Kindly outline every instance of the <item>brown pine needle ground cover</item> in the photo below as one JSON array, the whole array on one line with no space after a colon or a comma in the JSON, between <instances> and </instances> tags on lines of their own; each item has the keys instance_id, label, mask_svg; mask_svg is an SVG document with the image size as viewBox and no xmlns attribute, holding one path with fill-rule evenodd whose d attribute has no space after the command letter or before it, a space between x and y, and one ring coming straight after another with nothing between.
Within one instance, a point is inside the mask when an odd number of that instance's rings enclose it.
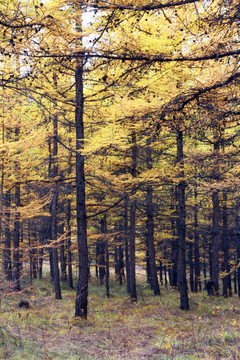
<instances>
[{"instance_id":1,"label":"brown pine needle ground cover","mask_svg":"<svg viewBox=\"0 0 240 360\"><path fill-rule=\"evenodd\" d=\"M106 360L129 359L152 359L156 360L185 359L240 359L240 300L235 296L229 299L208 297L205 292L190 295L191 310L186 312L179 309L178 291L163 288L161 297L154 297L147 285L142 284L138 288L139 300L137 304L131 304L125 292L125 288L112 284L110 300L105 297L105 289L96 285L96 280L93 279L90 286L89 297L89 317L87 321L74 318L75 291L63 290L63 300L55 301L52 288L48 281L37 281L19 294L10 294L2 298L0 312L0 359L28 359L35 360L62 359L71 360L102 359ZM18 304L21 299L27 299L30 304L30 309L19 309Z\"/></svg>"}]
</instances>

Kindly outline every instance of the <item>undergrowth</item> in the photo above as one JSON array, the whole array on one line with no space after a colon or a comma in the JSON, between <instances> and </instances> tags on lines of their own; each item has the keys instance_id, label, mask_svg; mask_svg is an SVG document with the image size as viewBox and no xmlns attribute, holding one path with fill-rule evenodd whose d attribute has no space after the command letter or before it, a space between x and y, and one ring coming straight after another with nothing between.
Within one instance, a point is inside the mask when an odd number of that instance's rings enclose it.
<instances>
[{"instance_id":1,"label":"undergrowth","mask_svg":"<svg viewBox=\"0 0 240 360\"><path fill-rule=\"evenodd\" d=\"M21 293L10 293L1 299L0 318L0 359L46 360L51 359L83 360L92 359L115 360L119 359L186 360L240 359L240 304L238 298L208 297L205 292L198 294L190 294L190 311L183 311L179 309L179 293L175 290L163 288L160 297L154 297L148 286L142 283L138 286L138 300L137 304L131 304L124 286L120 287L112 281L110 285L111 293L110 299L106 297L104 287L99 286L95 278L90 282L89 295L89 314L88 321L74 318L75 290L69 290L67 286L63 286L63 300L55 300L52 286L48 279L34 281L32 285L28 285ZM19 309L18 304L21 299L29 300L30 309Z\"/></svg>"}]
</instances>

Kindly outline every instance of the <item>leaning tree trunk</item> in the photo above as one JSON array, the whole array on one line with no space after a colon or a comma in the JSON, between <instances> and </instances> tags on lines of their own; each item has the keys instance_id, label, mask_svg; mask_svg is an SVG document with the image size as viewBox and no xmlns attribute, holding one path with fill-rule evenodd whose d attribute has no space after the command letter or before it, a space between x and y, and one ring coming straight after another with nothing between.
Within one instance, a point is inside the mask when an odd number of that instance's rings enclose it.
<instances>
[{"instance_id":1,"label":"leaning tree trunk","mask_svg":"<svg viewBox=\"0 0 240 360\"><path fill-rule=\"evenodd\" d=\"M186 233L186 228L185 219L186 215L185 204L185 182L183 179L184 175L183 166L184 166L183 159L183 133L181 130L177 130L177 160L180 167L180 171L179 175L180 179L177 189L178 199L178 215L177 224L178 246L178 285L180 293L180 307L183 311L189 309L189 305L187 285L186 272L185 247L186 245L186 239L185 241Z\"/></svg>"},{"instance_id":2,"label":"leaning tree trunk","mask_svg":"<svg viewBox=\"0 0 240 360\"><path fill-rule=\"evenodd\" d=\"M76 139L76 197L77 219L77 230L78 252L78 278L76 298L75 309L75 316L87 319L88 303L88 278L89 274L88 259L87 230L86 208L85 197L85 183L84 160L84 156L81 152L84 145L84 134L83 111L84 104L83 89L83 65L79 57L77 60L77 64L75 72L76 94L75 117Z\"/></svg>"}]
</instances>

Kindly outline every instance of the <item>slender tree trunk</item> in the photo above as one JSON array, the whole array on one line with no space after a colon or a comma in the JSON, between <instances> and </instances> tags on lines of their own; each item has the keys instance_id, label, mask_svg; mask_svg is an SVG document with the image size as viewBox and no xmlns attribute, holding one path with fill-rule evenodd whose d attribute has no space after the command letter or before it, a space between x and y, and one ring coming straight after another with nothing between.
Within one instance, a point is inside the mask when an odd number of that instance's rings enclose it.
<instances>
[{"instance_id":1,"label":"slender tree trunk","mask_svg":"<svg viewBox=\"0 0 240 360\"><path fill-rule=\"evenodd\" d=\"M124 254L122 245L120 244L118 249L119 255L119 285L122 285L123 284L124 274Z\"/></svg>"},{"instance_id":2,"label":"slender tree trunk","mask_svg":"<svg viewBox=\"0 0 240 360\"><path fill-rule=\"evenodd\" d=\"M69 286L72 290L74 288L73 283L72 263L72 259L71 242L71 201L72 200L68 199L67 204L67 257L68 275L68 280Z\"/></svg>"},{"instance_id":3,"label":"slender tree trunk","mask_svg":"<svg viewBox=\"0 0 240 360\"><path fill-rule=\"evenodd\" d=\"M177 266L178 260L178 242L179 241L175 240L176 234L176 222L175 218L177 217L177 209L175 205L177 201L177 190L175 187L175 191L172 187L172 196L171 194L172 202L170 207L173 214L172 214L170 219L171 223L171 227L173 238L171 241L171 261L172 265L171 272L170 280L170 284L173 288L177 288L178 284L178 276L177 272L178 264Z\"/></svg>"},{"instance_id":4,"label":"slender tree trunk","mask_svg":"<svg viewBox=\"0 0 240 360\"><path fill-rule=\"evenodd\" d=\"M190 272L189 277L190 275L189 279L191 291L194 292L194 272L193 255L193 246L192 239L190 239L189 244L188 259L189 257L189 266Z\"/></svg>"},{"instance_id":5,"label":"slender tree trunk","mask_svg":"<svg viewBox=\"0 0 240 360\"><path fill-rule=\"evenodd\" d=\"M130 293L132 303L137 301L136 281L135 256L135 246L136 224L136 201L135 199L131 201L130 208L130 221L129 242L129 252L130 274ZM132 134L132 169L131 173L133 178L136 178L137 174L137 161L138 151L136 143L136 135L134 131Z\"/></svg>"},{"instance_id":6,"label":"slender tree trunk","mask_svg":"<svg viewBox=\"0 0 240 360\"><path fill-rule=\"evenodd\" d=\"M33 279L37 279L38 261L38 248L37 250L38 243L36 237L36 227L34 223L34 229L32 239L32 272Z\"/></svg>"},{"instance_id":7,"label":"slender tree trunk","mask_svg":"<svg viewBox=\"0 0 240 360\"><path fill-rule=\"evenodd\" d=\"M223 296L225 297L232 296L231 278L230 269L230 255L229 257L230 240L228 228L228 211L227 204L228 198L226 190L223 190L223 205L222 216L223 222L222 241L223 261L222 266L222 270L225 275L224 274L223 281ZM224 136L221 143L222 147L222 151L224 152L225 151L225 147Z\"/></svg>"},{"instance_id":8,"label":"slender tree trunk","mask_svg":"<svg viewBox=\"0 0 240 360\"><path fill-rule=\"evenodd\" d=\"M234 293L237 294L238 293L237 286L237 272L238 271L234 270L234 275L233 279L234 283Z\"/></svg>"},{"instance_id":9,"label":"slender tree trunk","mask_svg":"<svg viewBox=\"0 0 240 360\"><path fill-rule=\"evenodd\" d=\"M225 297L232 296L231 278L230 271L229 247L229 245L228 226L227 199L227 193L223 191L223 225L222 240L223 260L222 267L222 271L226 274L223 278L223 296Z\"/></svg>"},{"instance_id":10,"label":"slender tree trunk","mask_svg":"<svg viewBox=\"0 0 240 360\"><path fill-rule=\"evenodd\" d=\"M130 291L131 301L136 303L137 299L136 283L135 264L135 231L136 223L135 225L136 211L136 200L131 201L130 210L130 229L129 240L130 254L129 258L130 262Z\"/></svg>"},{"instance_id":11,"label":"slender tree trunk","mask_svg":"<svg viewBox=\"0 0 240 360\"><path fill-rule=\"evenodd\" d=\"M88 256L87 233L86 205L85 198L85 182L84 161L84 157L81 152L84 145L84 134L83 111L84 106L83 89L83 65L80 59L77 59L77 64L75 72L76 94L75 120L76 134L76 192L77 200L76 198L77 210L77 230L78 252L78 278L76 298L75 309L75 316L87 319L88 305L88 279L89 275ZM81 30L79 27L79 33ZM81 39L79 43L82 43Z\"/></svg>"},{"instance_id":12,"label":"slender tree trunk","mask_svg":"<svg viewBox=\"0 0 240 360\"><path fill-rule=\"evenodd\" d=\"M4 161L4 157L3 155L1 162L1 176L0 195L0 244L2 241L2 227L3 215L4 197ZM4 101L3 99L2 112L2 146L5 142L5 132L4 115Z\"/></svg>"},{"instance_id":13,"label":"slender tree trunk","mask_svg":"<svg viewBox=\"0 0 240 360\"><path fill-rule=\"evenodd\" d=\"M53 275L53 279L55 294L55 299L61 299L62 297L61 295L60 278L58 262L58 247L56 242L57 240L57 226L58 204L58 186L56 180L53 185L52 192L52 210L51 214L52 218L52 240L53 244L52 251L52 257ZM58 175L58 167L56 158L58 153L58 120L55 115L53 118L53 157L52 162L53 166L52 173L52 178L55 179Z\"/></svg>"},{"instance_id":14,"label":"slender tree trunk","mask_svg":"<svg viewBox=\"0 0 240 360\"><path fill-rule=\"evenodd\" d=\"M105 252L105 277L106 295L108 297L110 297L109 286L109 256L108 245L108 241L106 238L104 242L104 246L103 248ZM106 214L101 220L101 233L103 234L107 234L107 221Z\"/></svg>"},{"instance_id":15,"label":"slender tree trunk","mask_svg":"<svg viewBox=\"0 0 240 360\"><path fill-rule=\"evenodd\" d=\"M214 191L212 195L213 212L212 231L212 279L214 286L215 295L218 295L219 291L219 249L220 245L219 232L219 223L220 215L219 198L218 191Z\"/></svg>"},{"instance_id":16,"label":"slender tree trunk","mask_svg":"<svg viewBox=\"0 0 240 360\"><path fill-rule=\"evenodd\" d=\"M20 186L16 186L15 189L15 206L16 206L14 223L13 244L14 247L13 252L13 290L16 291L20 291L20 258L19 253L20 233L20 214L17 209L20 205Z\"/></svg>"},{"instance_id":17,"label":"slender tree trunk","mask_svg":"<svg viewBox=\"0 0 240 360\"><path fill-rule=\"evenodd\" d=\"M130 295L130 271L129 252L129 238L128 219L128 197L129 196L125 195L124 210L124 236L125 242L124 240L125 252L125 257L126 275L127 287L127 291Z\"/></svg>"},{"instance_id":18,"label":"slender tree trunk","mask_svg":"<svg viewBox=\"0 0 240 360\"><path fill-rule=\"evenodd\" d=\"M240 299L240 233L239 218L238 213L235 218L236 230L237 228L236 234L237 232L236 241L236 253L237 271L237 280L238 296Z\"/></svg>"},{"instance_id":19,"label":"slender tree trunk","mask_svg":"<svg viewBox=\"0 0 240 360\"><path fill-rule=\"evenodd\" d=\"M98 257L99 271L99 275L100 285L104 285L104 278L106 274L106 261L105 257L106 253L106 248L105 250L106 243L104 238L101 238L99 241L99 252ZM104 234L106 233L106 217L102 217L104 218L101 218L101 233Z\"/></svg>"},{"instance_id":20,"label":"slender tree trunk","mask_svg":"<svg viewBox=\"0 0 240 360\"><path fill-rule=\"evenodd\" d=\"M44 249L43 251L44 247L44 236L42 231L40 231L40 243L39 254L39 258L38 265L39 263L38 269L39 279L42 279L43 269L43 263Z\"/></svg>"},{"instance_id":21,"label":"slender tree trunk","mask_svg":"<svg viewBox=\"0 0 240 360\"><path fill-rule=\"evenodd\" d=\"M180 307L183 311L189 309L189 305L187 285L186 272L185 247L185 240L186 234L185 236L186 228L185 219L186 215L185 204L185 181L182 179L184 175L183 168L183 132L177 129L177 160L181 170L179 176L180 176L180 180L179 184L177 188L178 192L178 219L177 223L178 243L178 285L180 293Z\"/></svg>"},{"instance_id":22,"label":"slender tree trunk","mask_svg":"<svg viewBox=\"0 0 240 360\"><path fill-rule=\"evenodd\" d=\"M12 270L11 251L11 240L10 221L10 215L11 195L11 191L7 189L5 196L5 240L4 259L4 264L5 274L8 281L12 281Z\"/></svg>"},{"instance_id":23,"label":"slender tree trunk","mask_svg":"<svg viewBox=\"0 0 240 360\"><path fill-rule=\"evenodd\" d=\"M16 185L15 188L15 209L14 222L13 243L13 290L16 291L20 291L20 259L20 252L19 248L20 242L20 214L18 209L20 205L20 185ZM15 129L15 138L17 142L19 136L20 130L19 126L18 125ZM17 161L15 164L15 170L19 175L19 164Z\"/></svg>"},{"instance_id":24,"label":"slender tree trunk","mask_svg":"<svg viewBox=\"0 0 240 360\"><path fill-rule=\"evenodd\" d=\"M59 233L64 236L64 237L61 241L60 250L60 255L61 273L61 281L66 282L67 280L67 261L65 251L66 243L65 239L64 230L64 224L61 224L60 227Z\"/></svg>"},{"instance_id":25,"label":"slender tree trunk","mask_svg":"<svg viewBox=\"0 0 240 360\"><path fill-rule=\"evenodd\" d=\"M147 185L146 207L147 222L146 226L147 230L147 243L149 259L150 281L152 288L154 292L154 295L160 295L160 289L158 281L156 265L155 249L154 240L154 226L153 203L153 190L151 185ZM152 155L150 146L148 146L147 151L147 169L152 169Z\"/></svg>"},{"instance_id":26,"label":"slender tree trunk","mask_svg":"<svg viewBox=\"0 0 240 360\"><path fill-rule=\"evenodd\" d=\"M200 275L201 277L200 268L200 262L199 245L199 241L198 222L198 212L197 195L197 191L195 188L194 195L195 199L194 214L194 251L195 267L195 271L194 288L195 292L201 291L201 280Z\"/></svg>"}]
</instances>

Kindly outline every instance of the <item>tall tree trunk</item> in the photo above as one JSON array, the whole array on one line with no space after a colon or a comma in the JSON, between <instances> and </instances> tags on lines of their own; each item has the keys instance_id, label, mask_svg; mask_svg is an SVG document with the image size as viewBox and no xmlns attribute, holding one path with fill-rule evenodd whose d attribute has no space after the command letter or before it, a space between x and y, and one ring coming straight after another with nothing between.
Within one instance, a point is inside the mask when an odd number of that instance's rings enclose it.
<instances>
[{"instance_id":1,"label":"tall tree trunk","mask_svg":"<svg viewBox=\"0 0 240 360\"><path fill-rule=\"evenodd\" d=\"M125 242L124 240L125 252L125 257L126 275L127 287L127 291L130 295L130 271L129 252L129 238L128 219L128 197L129 196L125 195L124 210L124 236Z\"/></svg>"},{"instance_id":2,"label":"tall tree trunk","mask_svg":"<svg viewBox=\"0 0 240 360\"><path fill-rule=\"evenodd\" d=\"M219 259L220 237L220 215L219 196L219 192L217 189L212 192L212 278L214 290L215 295L218 295L219 291ZM213 167L213 171L212 176L215 181L217 181L219 177L219 137L216 125L214 125L213 133L214 139L214 151L215 163Z\"/></svg>"},{"instance_id":3,"label":"tall tree trunk","mask_svg":"<svg viewBox=\"0 0 240 360\"><path fill-rule=\"evenodd\" d=\"M178 192L178 216L177 223L178 245L178 285L180 293L180 307L183 311L189 309L189 305L187 285L186 272L185 247L186 228L185 219L186 215L185 204L185 182L182 178L184 177L183 165L184 167L183 158L183 133L181 130L177 130L177 161L180 167L180 175L179 173L180 180L179 184L177 188Z\"/></svg>"},{"instance_id":4,"label":"tall tree trunk","mask_svg":"<svg viewBox=\"0 0 240 360\"><path fill-rule=\"evenodd\" d=\"M132 303L137 301L136 281L135 256L135 246L136 224L136 201L135 199L131 201L130 208L130 221L129 242L129 252L130 274L130 295ZM134 178L136 178L137 174L137 159L138 151L136 143L136 134L134 131L132 134L132 167L131 171L133 179Z\"/></svg>"},{"instance_id":5,"label":"tall tree trunk","mask_svg":"<svg viewBox=\"0 0 240 360\"><path fill-rule=\"evenodd\" d=\"M38 261L38 248L37 250L38 245L36 231L36 226L34 223L34 229L32 239L33 237L32 246L32 273L33 279L37 279Z\"/></svg>"},{"instance_id":6,"label":"tall tree trunk","mask_svg":"<svg viewBox=\"0 0 240 360\"><path fill-rule=\"evenodd\" d=\"M223 261L222 266L222 270L225 274L223 278L223 296L225 297L232 296L231 278L230 271L229 246L228 224L228 220L227 199L227 194L225 190L223 193L223 224L222 241Z\"/></svg>"},{"instance_id":7,"label":"tall tree trunk","mask_svg":"<svg viewBox=\"0 0 240 360\"><path fill-rule=\"evenodd\" d=\"M136 302L137 300L136 282L135 263L135 231L136 223L135 225L136 217L136 200L131 201L130 210L130 225L129 242L130 254L129 258L130 264L130 290L131 302Z\"/></svg>"},{"instance_id":8,"label":"tall tree trunk","mask_svg":"<svg viewBox=\"0 0 240 360\"><path fill-rule=\"evenodd\" d=\"M43 269L43 264L44 248L44 238L43 231L40 231L40 235L39 233L40 239L39 256L38 265L39 263L38 269L39 279L42 279Z\"/></svg>"},{"instance_id":9,"label":"tall tree trunk","mask_svg":"<svg viewBox=\"0 0 240 360\"><path fill-rule=\"evenodd\" d=\"M199 241L198 222L198 212L197 195L197 191L195 188L194 195L195 200L194 213L194 253L195 267L195 271L194 288L195 292L201 291L201 280L200 275L201 277L200 268L200 262L199 245Z\"/></svg>"},{"instance_id":10,"label":"tall tree trunk","mask_svg":"<svg viewBox=\"0 0 240 360\"><path fill-rule=\"evenodd\" d=\"M74 288L73 283L72 264L72 260L71 241L71 201L69 198L67 201L67 257L68 275L68 280L69 286L72 290Z\"/></svg>"},{"instance_id":11,"label":"tall tree trunk","mask_svg":"<svg viewBox=\"0 0 240 360\"><path fill-rule=\"evenodd\" d=\"M124 254L122 245L120 244L118 249L119 255L119 285L122 285L123 284L124 274Z\"/></svg>"},{"instance_id":12,"label":"tall tree trunk","mask_svg":"<svg viewBox=\"0 0 240 360\"><path fill-rule=\"evenodd\" d=\"M83 111L84 106L83 87L83 65L79 57L77 60L77 64L75 72L76 94L75 120L76 136L76 192L77 222L78 259L78 278L76 298L75 309L75 316L87 319L88 303L88 278L89 274L88 259L87 230L86 208L85 197L85 182L84 161L84 157L81 152L84 145L84 134ZM79 27L79 33L81 30ZM81 39L79 43L82 43Z\"/></svg>"},{"instance_id":13,"label":"tall tree trunk","mask_svg":"<svg viewBox=\"0 0 240 360\"><path fill-rule=\"evenodd\" d=\"M194 271L193 254L193 246L192 237L189 242L189 249L188 253L189 263L189 268L190 272L189 276L190 288L193 293L194 291Z\"/></svg>"},{"instance_id":14,"label":"tall tree trunk","mask_svg":"<svg viewBox=\"0 0 240 360\"><path fill-rule=\"evenodd\" d=\"M239 218L238 213L235 218L236 232L236 252L237 274L237 280L238 296L240 299L240 233Z\"/></svg>"},{"instance_id":15,"label":"tall tree trunk","mask_svg":"<svg viewBox=\"0 0 240 360\"><path fill-rule=\"evenodd\" d=\"M104 283L104 279L106 272L106 261L105 256L106 252L105 247L106 243L104 238L102 238L98 240L98 257L99 271L99 275L100 285L103 285ZM106 233L106 217L102 217L104 218L101 218L101 233L104 234Z\"/></svg>"},{"instance_id":16,"label":"tall tree trunk","mask_svg":"<svg viewBox=\"0 0 240 360\"><path fill-rule=\"evenodd\" d=\"M19 248L20 242L20 214L18 209L20 205L20 185L16 185L15 188L15 209L14 222L13 243L13 290L16 291L20 291L20 252ZM18 125L15 129L15 138L17 142L19 136L20 130L19 126ZM15 164L15 170L18 174L19 176L19 164L17 161Z\"/></svg>"},{"instance_id":17,"label":"tall tree trunk","mask_svg":"<svg viewBox=\"0 0 240 360\"><path fill-rule=\"evenodd\" d=\"M59 227L59 234L64 237L63 238L61 241L60 248L60 255L61 273L61 281L66 282L67 280L67 261L65 251L66 244L64 230L64 224L62 223Z\"/></svg>"},{"instance_id":18,"label":"tall tree trunk","mask_svg":"<svg viewBox=\"0 0 240 360\"><path fill-rule=\"evenodd\" d=\"M170 207L172 213L170 218L171 224L171 229L173 237L171 241L171 261L172 265L169 278L170 280L170 284L173 288L177 288L178 284L178 276L177 272L178 264L177 266L178 260L178 240L175 239L176 235L176 222L175 218L177 217L177 208L176 204L177 200L177 189L172 188L171 195L172 201Z\"/></svg>"},{"instance_id":19,"label":"tall tree trunk","mask_svg":"<svg viewBox=\"0 0 240 360\"><path fill-rule=\"evenodd\" d=\"M149 261L150 279L150 283L154 292L154 295L160 295L160 289L158 281L156 265L155 251L154 238L154 227L153 204L153 190L151 185L147 186L146 206L147 224L146 222L147 234L147 242ZM147 149L147 169L152 169L152 157L150 145Z\"/></svg>"},{"instance_id":20,"label":"tall tree trunk","mask_svg":"<svg viewBox=\"0 0 240 360\"><path fill-rule=\"evenodd\" d=\"M53 167L52 172L52 177L54 181L52 192L52 207L51 211L52 221L52 240L53 244L52 251L53 278L55 294L55 299L61 299L62 297L61 295L60 278L58 260L58 247L56 242L57 240L57 226L58 220L57 222L58 208L58 186L56 180L58 173L58 167L56 158L58 153L58 120L55 115L53 118L53 156L52 163Z\"/></svg>"},{"instance_id":21,"label":"tall tree trunk","mask_svg":"<svg viewBox=\"0 0 240 360\"><path fill-rule=\"evenodd\" d=\"M0 195L0 244L2 241L2 230L3 216L4 198L4 157L3 155L1 162L1 176ZM3 99L2 108L2 145L4 145L5 141L5 134L4 113L4 101ZM5 270L5 267L4 268Z\"/></svg>"},{"instance_id":22,"label":"tall tree trunk","mask_svg":"<svg viewBox=\"0 0 240 360\"><path fill-rule=\"evenodd\" d=\"M7 189L5 196L5 240L4 259L4 264L5 274L8 281L12 281L12 270L11 251L11 241L10 220L10 215L11 195L11 191Z\"/></svg>"},{"instance_id":23,"label":"tall tree trunk","mask_svg":"<svg viewBox=\"0 0 240 360\"><path fill-rule=\"evenodd\" d=\"M108 244L108 240L106 239L102 242L104 243L104 247L103 248L105 252L105 277L106 295L108 297L110 297L109 286L109 257ZM103 234L107 234L107 219L105 214L103 218L101 218L101 233Z\"/></svg>"},{"instance_id":24,"label":"tall tree trunk","mask_svg":"<svg viewBox=\"0 0 240 360\"><path fill-rule=\"evenodd\" d=\"M13 290L16 291L20 291L20 259L19 252L20 232L20 214L17 209L20 205L20 186L17 185L15 188L15 206L16 206L14 223L13 244L14 247L13 252Z\"/></svg>"}]
</instances>

